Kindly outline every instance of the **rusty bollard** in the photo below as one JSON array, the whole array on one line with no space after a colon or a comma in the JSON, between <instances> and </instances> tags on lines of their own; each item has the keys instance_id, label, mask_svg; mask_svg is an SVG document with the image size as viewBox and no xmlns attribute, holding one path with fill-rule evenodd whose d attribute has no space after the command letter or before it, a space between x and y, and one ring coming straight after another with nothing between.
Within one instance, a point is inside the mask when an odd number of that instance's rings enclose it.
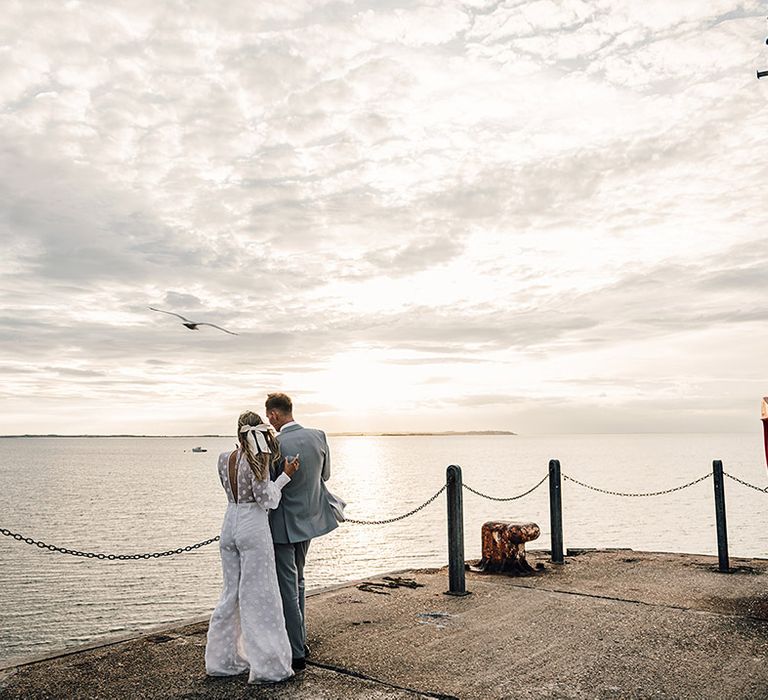
<instances>
[{"instance_id":1,"label":"rusty bollard","mask_svg":"<svg viewBox=\"0 0 768 700\"><path fill-rule=\"evenodd\" d=\"M482 558L476 569L483 572L495 572L516 575L526 575L534 573L534 569L527 563L525 548L525 543L537 539L541 533L538 525L534 523L517 523L498 521L491 521L483 524L482 529Z\"/></svg>"}]
</instances>

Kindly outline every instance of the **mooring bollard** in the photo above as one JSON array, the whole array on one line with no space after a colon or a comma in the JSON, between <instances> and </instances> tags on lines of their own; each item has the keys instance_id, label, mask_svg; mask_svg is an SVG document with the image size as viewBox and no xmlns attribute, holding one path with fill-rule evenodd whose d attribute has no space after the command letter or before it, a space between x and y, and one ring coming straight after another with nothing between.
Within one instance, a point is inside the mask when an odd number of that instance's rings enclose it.
<instances>
[{"instance_id":1,"label":"mooring bollard","mask_svg":"<svg viewBox=\"0 0 768 700\"><path fill-rule=\"evenodd\" d=\"M449 564L449 590L445 593L449 595L462 596L467 595L465 583L464 539L463 530L463 488L461 468L457 465L450 465L446 471L447 496L448 536Z\"/></svg>"},{"instance_id":2,"label":"mooring bollard","mask_svg":"<svg viewBox=\"0 0 768 700\"><path fill-rule=\"evenodd\" d=\"M549 460L549 483L550 507L551 551L551 561L554 563L564 563L563 552L562 507L562 497L560 463L559 460Z\"/></svg>"},{"instance_id":3,"label":"mooring bollard","mask_svg":"<svg viewBox=\"0 0 768 700\"><path fill-rule=\"evenodd\" d=\"M540 528L536 523L526 522L488 521L482 525L482 558L479 564L471 569L486 573L496 572L519 576L533 574L536 570L528 564L525 547L525 543L537 539L540 534Z\"/></svg>"},{"instance_id":4,"label":"mooring bollard","mask_svg":"<svg viewBox=\"0 0 768 700\"><path fill-rule=\"evenodd\" d=\"M713 466L714 495L717 533L719 572L730 572L729 561L725 497L722 460L713 460Z\"/></svg>"}]
</instances>

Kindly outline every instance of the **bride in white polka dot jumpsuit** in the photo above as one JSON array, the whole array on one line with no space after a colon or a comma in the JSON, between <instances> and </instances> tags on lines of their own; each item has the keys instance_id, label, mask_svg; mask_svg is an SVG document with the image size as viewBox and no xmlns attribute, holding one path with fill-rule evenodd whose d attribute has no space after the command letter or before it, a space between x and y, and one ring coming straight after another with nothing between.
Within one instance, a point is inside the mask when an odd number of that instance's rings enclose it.
<instances>
[{"instance_id":1,"label":"bride in white polka dot jumpsuit","mask_svg":"<svg viewBox=\"0 0 768 700\"><path fill-rule=\"evenodd\" d=\"M280 681L293 675L291 664L291 649L286 630L274 559L274 552L267 511L278 506L282 488L299 467L298 458L290 462L286 457L284 471L273 483L269 477L270 462L279 456L279 448L269 426L254 412L245 412L238 418L239 449L219 455L218 466L219 477L229 500L221 531L220 548L223 573L223 591L210 620L205 653L206 673L212 676L229 676L249 672L249 683Z\"/></svg>"}]
</instances>

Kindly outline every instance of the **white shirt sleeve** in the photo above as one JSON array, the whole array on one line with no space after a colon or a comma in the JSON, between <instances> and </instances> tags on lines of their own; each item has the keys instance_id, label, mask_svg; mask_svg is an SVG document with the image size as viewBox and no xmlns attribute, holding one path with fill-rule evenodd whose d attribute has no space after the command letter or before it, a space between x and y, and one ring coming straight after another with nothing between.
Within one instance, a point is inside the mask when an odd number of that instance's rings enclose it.
<instances>
[{"instance_id":1,"label":"white shirt sleeve","mask_svg":"<svg viewBox=\"0 0 768 700\"><path fill-rule=\"evenodd\" d=\"M253 490L256 501L266 510L274 509L278 507L281 499L281 493L284 486L291 481L290 477L283 472L274 480L256 481L253 485Z\"/></svg>"}]
</instances>

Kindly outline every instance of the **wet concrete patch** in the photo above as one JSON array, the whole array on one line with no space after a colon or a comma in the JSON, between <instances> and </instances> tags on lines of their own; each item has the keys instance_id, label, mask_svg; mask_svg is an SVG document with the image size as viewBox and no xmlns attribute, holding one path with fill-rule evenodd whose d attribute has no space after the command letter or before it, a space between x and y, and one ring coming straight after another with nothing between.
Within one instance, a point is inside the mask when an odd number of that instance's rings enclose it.
<instances>
[{"instance_id":1,"label":"wet concrete patch","mask_svg":"<svg viewBox=\"0 0 768 700\"><path fill-rule=\"evenodd\" d=\"M768 621L768 593L750 596L736 597L711 597L702 599L702 602L713 612L729 615L748 617Z\"/></svg>"}]
</instances>

